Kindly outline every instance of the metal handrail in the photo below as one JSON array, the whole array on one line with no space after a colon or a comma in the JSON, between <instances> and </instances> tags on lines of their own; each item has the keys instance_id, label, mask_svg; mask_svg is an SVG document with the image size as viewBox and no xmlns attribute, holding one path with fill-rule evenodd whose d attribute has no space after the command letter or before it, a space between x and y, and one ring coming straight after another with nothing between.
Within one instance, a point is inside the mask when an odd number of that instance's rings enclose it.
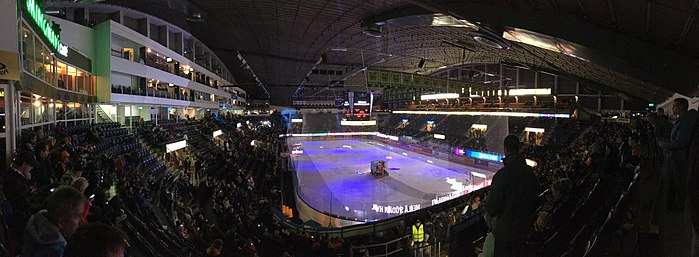
<instances>
[{"instance_id":1,"label":"metal handrail","mask_svg":"<svg viewBox=\"0 0 699 257\"><path fill-rule=\"evenodd\" d=\"M400 247L390 252L388 250L388 245L404 240L411 237L411 235L407 235L384 243L370 244L372 245L351 246L350 249L350 257L353 257L354 255L355 250L362 249L366 249L375 247L379 247L383 246L384 248L384 252L383 254L375 255L371 256L374 257L382 257L389 256L396 253L400 252L404 250L404 248Z\"/></svg>"}]
</instances>

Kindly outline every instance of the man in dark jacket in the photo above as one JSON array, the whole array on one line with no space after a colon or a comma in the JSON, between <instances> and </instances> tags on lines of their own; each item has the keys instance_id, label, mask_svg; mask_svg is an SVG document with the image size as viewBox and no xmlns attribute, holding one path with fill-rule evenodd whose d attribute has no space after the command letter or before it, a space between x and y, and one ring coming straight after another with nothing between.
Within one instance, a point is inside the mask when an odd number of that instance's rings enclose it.
<instances>
[{"instance_id":1,"label":"man in dark jacket","mask_svg":"<svg viewBox=\"0 0 699 257\"><path fill-rule=\"evenodd\" d=\"M694 231L694 235L691 256L699 256L699 178L699 122L695 122L692 139L690 146L688 157L688 181L687 186L688 204L689 212Z\"/></svg>"},{"instance_id":2,"label":"man in dark jacket","mask_svg":"<svg viewBox=\"0 0 699 257\"><path fill-rule=\"evenodd\" d=\"M699 115L695 109L688 110L689 104L687 99L683 98L676 98L673 102L672 113L678 116L672 129L668 144L668 149L670 153L670 160L671 166L667 175L668 195L667 206L669 211L674 212L679 212L684 211L687 197L687 186L689 150L691 143L692 132L696 121Z\"/></svg>"},{"instance_id":3,"label":"man in dark jacket","mask_svg":"<svg viewBox=\"0 0 699 257\"><path fill-rule=\"evenodd\" d=\"M673 125L667 118L667 117L664 113L664 108L658 108L657 114L654 115L651 120L654 126L654 133L658 144L662 150L664 155L666 150L670 135Z\"/></svg>"},{"instance_id":4,"label":"man in dark jacket","mask_svg":"<svg viewBox=\"0 0 699 257\"><path fill-rule=\"evenodd\" d=\"M68 186L61 186L52 193L46 200L46 210L39 211L31 217L24 231L24 242L21 257L62 257L68 240L73 234L81 225L85 224L84 216L85 208L85 197L75 188Z\"/></svg>"},{"instance_id":5,"label":"man in dark jacket","mask_svg":"<svg viewBox=\"0 0 699 257\"><path fill-rule=\"evenodd\" d=\"M34 167L41 165L36 160L34 154L28 151L22 151L17 154L13 162L7 172L3 177L3 185L2 189L5 196L10 204L12 212L8 213L7 210L3 210L7 223L8 221L9 248L11 254L19 253L22 243L21 237L11 236L21 234L32 212L32 208L30 199L32 195L32 189L30 185L30 181L32 177L31 173Z\"/></svg>"},{"instance_id":6,"label":"man in dark jacket","mask_svg":"<svg viewBox=\"0 0 699 257\"><path fill-rule=\"evenodd\" d=\"M524 156L520 152L519 139L513 135L508 135L504 141L504 150L506 156L503 160L505 166L495 174L489 189L489 198L486 205L487 211L486 220L491 221L492 229L495 240L495 257L527 256L524 246L529 233L533 231L533 225L536 217L537 201L539 190L537 179L532 169L526 165Z\"/></svg>"},{"instance_id":7,"label":"man in dark jacket","mask_svg":"<svg viewBox=\"0 0 699 257\"><path fill-rule=\"evenodd\" d=\"M53 165L50 160L49 156L50 152L49 145L45 142L38 142L35 148L35 153L39 166L34 168L32 171L32 183L37 189L40 192L47 188L51 185L52 169Z\"/></svg>"}]
</instances>

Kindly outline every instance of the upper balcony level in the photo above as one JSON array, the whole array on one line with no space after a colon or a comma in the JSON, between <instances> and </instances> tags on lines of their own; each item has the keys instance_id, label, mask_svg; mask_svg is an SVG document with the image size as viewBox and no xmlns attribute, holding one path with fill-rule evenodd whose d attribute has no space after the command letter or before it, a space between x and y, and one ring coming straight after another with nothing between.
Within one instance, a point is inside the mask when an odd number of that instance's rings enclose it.
<instances>
[{"instance_id":1,"label":"upper balcony level","mask_svg":"<svg viewBox=\"0 0 699 257\"><path fill-rule=\"evenodd\" d=\"M199 81L212 87L231 84L235 82L233 77L221 60L211 50L185 30L153 16L123 7L105 4L95 4L75 3L60 1L46 1L45 10L53 16L75 23L93 28L105 22L109 22L113 34L130 41L125 44L110 45L113 55L118 55L123 58L130 58L137 62L142 59L147 65L166 70L164 62L169 59L181 65L178 70L186 68L193 74L191 80ZM101 44L95 46L95 52L105 47L99 39L100 35L94 37L77 40L93 40ZM179 74L172 70L170 72L180 76L191 76L188 74ZM142 49L149 52L141 54Z\"/></svg>"}]
</instances>

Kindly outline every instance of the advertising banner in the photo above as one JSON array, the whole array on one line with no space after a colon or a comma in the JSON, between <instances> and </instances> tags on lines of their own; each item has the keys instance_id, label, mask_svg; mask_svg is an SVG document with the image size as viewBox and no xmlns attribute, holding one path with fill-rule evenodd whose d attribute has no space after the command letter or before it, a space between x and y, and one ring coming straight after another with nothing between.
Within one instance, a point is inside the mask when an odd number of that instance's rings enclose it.
<instances>
[{"instance_id":1,"label":"advertising banner","mask_svg":"<svg viewBox=\"0 0 699 257\"><path fill-rule=\"evenodd\" d=\"M0 80L13 80L15 81L20 79L19 58L18 53L14 52L0 51Z\"/></svg>"}]
</instances>

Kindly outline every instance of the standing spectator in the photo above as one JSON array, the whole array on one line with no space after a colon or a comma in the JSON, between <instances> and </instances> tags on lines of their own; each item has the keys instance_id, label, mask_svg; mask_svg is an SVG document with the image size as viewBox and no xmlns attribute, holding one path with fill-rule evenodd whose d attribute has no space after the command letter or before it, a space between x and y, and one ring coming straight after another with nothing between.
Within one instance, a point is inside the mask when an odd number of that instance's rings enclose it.
<instances>
[{"instance_id":1,"label":"standing spectator","mask_svg":"<svg viewBox=\"0 0 699 257\"><path fill-rule=\"evenodd\" d=\"M200 158L195 158L194 163L194 170L195 168L194 172L198 175L201 168L201 160L198 159Z\"/></svg>"},{"instance_id":2,"label":"standing spectator","mask_svg":"<svg viewBox=\"0 0 699 257\"><path fill-rule=\"evenodd\" d=\"M3 179L3 192L9 203L12 211L3 210L6 216L8 225L8 235L10 235L9 249L11 254L19 253L22 244L21 238L11 235L20 235L31 214L31 206L30 199L32 192L30 185L31 175L32 168L40 165L36 160L33 153L26 151L18 153Z\"/></svg>"},{"instance_id":3,"label":"standing spectator","mask_svg":"<svg viewBox=\"0 0 699 257\"><path fill-rule=\"evenodd\" d=\"M34 150L34 146L36 145L37 141L38 138L37 133L32 131L33 132L29 132L25 139L24 138L23 143L20 147L20 150L25 151L33 152Z\"/></svg>"},{"instance_id":4,"label":"standing spectator","mask_svg":"<svg viewBox=\"0 0 699 257\"><path fill-rule=\"evenodd\" d=\"M185 173L188 173L190 169L190 161L189 157L186 157L183 161L183 168Z\"/></svg>"},{"instance_id":5,"label":"standing spectator","mask_svg":"<svg viewBox=\"0 0 699 257\"><path fill-rule=\"evenodd\" d=\"M51 184L52 170L51 171L52 166L51 162L49 158L50 150L49 145L45 142L39 142L36 146L35 153L39 166L34 168L32 171L32 181L34 186L36 186L39 191L43 190Z\"/></svg>"},{"instance_id":6,"label":"standing spectator","mask_svg":"<svg viewBox=\"0 0 699 257\"><path fill-rule=\"evenodd\" d=\"M412 227L412 247L414 250L414 256L419 257L417 256L422 257L423 255L423 246L425 239L424 225L423 225L419 219L417 219L415 224Z\"/></svg>"},{"instance_id":7,"label":"standing spectator","mask_svg":"<svg viewBox=\"0 0 699 257\"><path fill-rule=\"evenodd\" d=\"M690 144L689 161L688 172L689 170L688 179L688 186L687 190L688 198L688 206L694 234L693 239L691 257L699 257L699 141L699 122L695 122L692 141Z\"/></svg>"},{"instance_id":8,"label":"standing spectator","mask_svg":"<svg viewBox=\"0 0 699 257\"><path fill-rule=\"evenodd\" d=\"M63 257L123 257L125 249L129 247L128 238L124 232L111 226L101 223L94 223L83 226L76 230L73 236L68 242Z\"/></svg>"},{"instance_id":9,"label":"standing spectator","mask_svg":"<svg viewBox=\"0 0 699 257\"><path fill-rule=\"evenodd\" d=\"M603 162L605 153L605 146L604 141L602 138L598 138L591 146L589 151L590 153L591 161L590 165L591 165L596 168L600 166Z\"/></svg>"},{"instance_id":10,"label":"standing spectator","mask_svg":"<svg viewBox=\"0 0 699 257\"><path fill-rule=\"evenodd\" d=\"M678 212L684 211L687 195L687 172L688 150L691 144L692 131L698 115L697 111L693 109L688 111L689 104L687 99L681 98L676 98L673 102L672 110L674 114L678 116L672 129L668 145L668 149L670 152L670 157L671 165L668 176L666 178L668 182L668 199L667 205L669 211Z\"/></svg>"},{"instance_id":11,"label":"standing spectator","mask_svg":"<svg viewBox=\"0 0 699 257\"><path fill-rule=\"evenodd\" d=\"M490 222L495 240L495 246L494 257L528 256L523 250L528 234L533 231L533 225L536 217L537 201L539 191L537 178L532 169L526 165L524 156L520 152L520 143L517 137L509 134L504 141L504 151L506 156L503 160L504 166L494 176L489 191L489 198L486 207L487 213L485 222Z\"/></svg>"},{"instance_id":12,"label":"standing spectator","mask_svg":"<svg viewBox=\"0 0 699 257\"><path fill-rule=\"evenodd\" d=\"M38 212L30 218L24 232L24 242L21 257L47 257L62 256L67 243L66 239L70 239L73 234L84 222L83 217L85 198L77 189L67 186L62 186L55 190L46 200L46 209Z\"/></svg>"},{"instance_id":13,"label":"standing spectator","mask_svg":"<svg viewBox=\"0 0 699 257\"><path fill-rule=\"evenodd\" d=\"M669 140L673 125L667 118L667 117L664 113L664 108L658 108L657 113L654 117L650 116L652 117L651 121L654 126L654 132L658 145L662 150L664 154L667 150L667 143Z\"/></svg>"}]
</instances>

